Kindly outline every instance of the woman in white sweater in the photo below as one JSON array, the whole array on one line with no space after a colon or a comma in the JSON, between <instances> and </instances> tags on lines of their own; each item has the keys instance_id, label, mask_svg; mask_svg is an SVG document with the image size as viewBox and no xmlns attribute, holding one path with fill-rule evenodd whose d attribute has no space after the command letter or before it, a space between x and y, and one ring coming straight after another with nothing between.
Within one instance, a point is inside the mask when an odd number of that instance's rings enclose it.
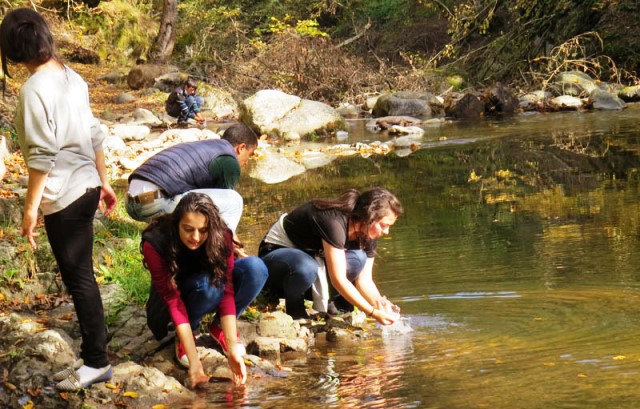
<instances>
[{"instance_id":1,"label":"woman in white sweater","mask_svg":"<svg viewBox=\"0 0 640 409\"><path fill-rule=\"evenodd\" d=\"M102 143L105 137L90 109L88 87L80 76L64 64L56 54L53 37L46 22L40 14L28 8L17 8L6 14L0 25L0 52L3 72L8 76L7 61L24 65L31 75L21 88L15 121L20 147L29 171L29 178L22 227L22 232L32 247L36 248L38 208L43 212L46 232L64 283L72 296L82 336L80 359L72 368L62 370L53 376L57 389L64 391L75 391L111 378L112 371L107 354L107 334L101 297L94 275L92 255L93 233L93 220L99 204L106 215L116 207L116 196L107 179Z\"/></svg>"}]
</instances>

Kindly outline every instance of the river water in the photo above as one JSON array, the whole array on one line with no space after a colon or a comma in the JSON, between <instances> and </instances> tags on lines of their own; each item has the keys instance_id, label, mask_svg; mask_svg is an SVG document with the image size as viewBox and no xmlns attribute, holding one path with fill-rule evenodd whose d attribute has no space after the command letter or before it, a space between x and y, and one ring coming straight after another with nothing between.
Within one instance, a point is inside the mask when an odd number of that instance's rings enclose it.
<instances>
[{"instance_id":1,"label":"river water","mask_svg":"<svg viewBox=\"0 0 640 409\"><path fill-rule=\"evenodd\" d=\"M247 387L238 389L227 383L211 383L193 407L298 408L636 408L640 399L640 274L637 261L640 254L640 157L639 107L631 106L620 112L522 114L506 119L443 124L426 128L419 150L404 158L395 155L343 158L282 183L269 185L244 176L239 189L245 198L245 214L238 234L254 253L263 234L280 213L313 197L335 196L348 187L362 190L375 185L387 186L402 200L406 212L380 243L374 275L382 292L402 309L402 314L410 320L413 331L406 334L385 334L377 327L370 328L370 338L349 346L321 342L305 357L281 361L290 376L279 379L252 371ZM394 137L366 132L364 121L353 122L348 142L388 140Z\"/></svg>"}]
</instances>

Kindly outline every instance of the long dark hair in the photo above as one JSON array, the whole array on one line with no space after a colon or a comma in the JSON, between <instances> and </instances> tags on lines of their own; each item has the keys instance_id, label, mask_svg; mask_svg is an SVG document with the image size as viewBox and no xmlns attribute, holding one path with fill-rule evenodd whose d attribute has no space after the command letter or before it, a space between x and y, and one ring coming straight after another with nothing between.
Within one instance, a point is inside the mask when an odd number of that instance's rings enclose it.
<instances>
[{"instance_id":1,"label":"long dark hair","mask_svg":"<svg viewBox=\"0 0 640 409\"><path fill-rule=\"evenodd\" d=\"M11 11L5 15L0 26L0 48L2 68L4 74L11 78L7 66L7 60L11 61L15 63L24 63L43 64L52 59L56 60L62 65L62 60L57 56L55 46L54 39L48 25L42 16L35 11L28 8L18 8Z\"/></svg>"},{"instance_id":2,"label":"long dark hair","mask_svg":"<svg viewBox=\"0 0 640 409\"><path fill-rule=\"evenodd\" d=\"M208 195L192 192L183 196L173 212L154 219L143 232L143 239L146 233L150 235L160 234L163 239L163 256L168 265L170 274L174 280L180 269L178 262L181 252L185 251L185 247L179 236L179 223L187 212L203 214L207 219L207 230L208 236L201 248L199 263L202 271L209 271L212 283L219 287L225 281L228 265L228 260L232 251L230 244L231 232L220 217L218 209Z\"/></svg>"},{"instance_id":3,"label":"long dark hair","mask_svg":"<svg viewBox=\"0 0 640 409\"><path fill-rule=\"evenodd\" d=\"M362 193L354 189L347 190L336 199L315 199L311 201L316 208L322 210L332 209L340 211L347 216L350 222L361 222L362 227L358 234L361 245L366 241L366 232L370 226L386 216L389 210L398 218L403 212L403 208L399 200L390 192L386 188L376 187Z\"/></svg>"}]
</instances>

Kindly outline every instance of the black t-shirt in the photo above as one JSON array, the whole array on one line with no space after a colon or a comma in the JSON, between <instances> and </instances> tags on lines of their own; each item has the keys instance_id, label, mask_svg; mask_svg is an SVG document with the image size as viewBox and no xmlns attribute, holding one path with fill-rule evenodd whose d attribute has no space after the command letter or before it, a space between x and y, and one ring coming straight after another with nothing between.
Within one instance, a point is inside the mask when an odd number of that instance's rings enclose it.
<instances>
[{"instance_id":1,"label":"black t-shirt","mask_svg":"<svg viewBox=\"0 0 640 409\"><path fill-rule=\"evenodd\" d=\"M310 201L293 210L284 218L283 227L289 238L298 248L310 254L319 254L322 250L322 240L326 241L333 246L339 249L347 250L360 249L358 241L348 241L348 219L346 215L337 210L320 210L314 207ZM375 257L376 242L372 240L364 242L364 250L369 258Z\"/></svg>"}]
</instances>

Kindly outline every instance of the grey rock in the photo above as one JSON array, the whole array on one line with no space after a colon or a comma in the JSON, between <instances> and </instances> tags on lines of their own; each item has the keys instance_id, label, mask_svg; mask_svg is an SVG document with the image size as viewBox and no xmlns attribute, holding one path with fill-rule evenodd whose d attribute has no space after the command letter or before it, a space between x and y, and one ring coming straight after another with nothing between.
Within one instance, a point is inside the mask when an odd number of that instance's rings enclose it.
<instances>
[{"instance_id":1,"label":"grey rock","mask_svg":"<svg viewBox=\"0 0 640 409\"><path fill-rule=\"evenodd\" d=\"M590 96L590 100L593 101L593 108L600 110L619 110L624 109L626 105L624 101L616 95L596 88L591 92Z\"/></svg>"},{"instance_id":2,"label":"grey rock","mask_svg":"<svg viewBox=\"0 0 640 409\"><path fill-rule=\"evenodd\" d=\"M119 93L112 101L116 104L123 104L132 102L136 100L136 99L132 94L126 93Z\"/></svg>"}]
</instances>

